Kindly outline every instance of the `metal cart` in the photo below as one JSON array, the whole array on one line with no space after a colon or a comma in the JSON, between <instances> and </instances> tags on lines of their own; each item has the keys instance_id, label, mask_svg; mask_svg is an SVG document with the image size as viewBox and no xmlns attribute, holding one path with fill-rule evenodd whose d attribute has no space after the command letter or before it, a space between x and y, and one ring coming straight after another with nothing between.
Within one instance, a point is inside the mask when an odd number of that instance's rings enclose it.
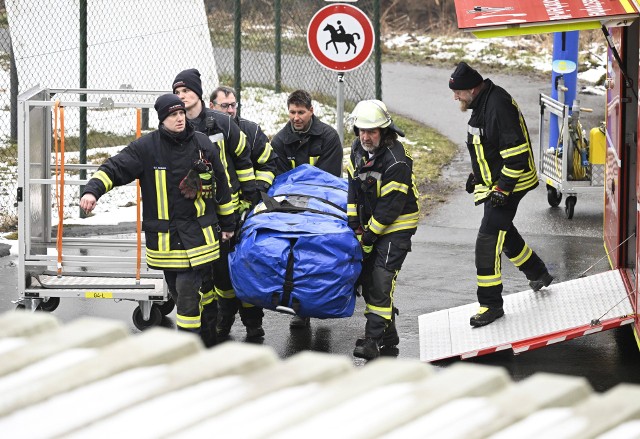
<instances>
[{"instance_id":1,"label":"metal cart","mask_svg":"<svg viewBox=\"0 0 640 439\"><path fill-rule=\"evenodd\" d=\"M104 299L138 301L132 317L135 327L142 329L159 324L163 315L169 314L175 305L167 295L167 289L161 272L147 269L144 260L144 246L138 221L129 230L121 230L114 236L103 235L101 226L73 226L82 229L82 233L66 233L72 226L65 224L72 209L80 209L78 204L81 188L99 165L86 164L81 152L64 151L64 132L68 131L69 140L75 137L78 144L82 143L80 126L90 120L90 129L113 133L120 129L124 135L118 138L140 134L141 108L152 108L156 97L163 92L126 90L52 89L36 87L25 92L18 97L18 179L17 200L19 223L18 293L17 307L32 310L54 311L62 298ZM136 182L123 189L133 191L133 201L136 199ZM65 113L59 113L66 110L67 129L64 128ZM141 208L138 196L138 214Z\"/></svg>"},{"instance_id":2,"label":"metal cart","mask_svg":"<svg viewBox=\"0 0 640 439\"><path fill-rule=\"evenodd\" d=\"M577 105L572 106L572 115L569 114L569 106L544 94L540 94L539 144L538 173L540 181L546 183L548 204L556 208L561 202L564 193L565 196L565 211L567 219L572 219L577 199L579 193L602 191L604 187L605 173L605 165L589 163L587 159L589 146L584 134L579 119L581 108ZM558 145L554 148L548 148L547 144L548 136L545 131L548 122L545 118L545 112L556 115L559 122L559 138Z\"/></svg>"}]
</instances>

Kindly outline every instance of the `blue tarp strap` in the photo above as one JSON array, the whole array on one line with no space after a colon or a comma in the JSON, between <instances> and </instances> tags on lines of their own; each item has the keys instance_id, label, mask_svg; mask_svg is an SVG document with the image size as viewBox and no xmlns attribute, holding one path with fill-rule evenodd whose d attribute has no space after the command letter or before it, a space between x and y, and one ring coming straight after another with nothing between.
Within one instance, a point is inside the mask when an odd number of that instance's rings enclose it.
<instances>
[{"instance_id":1,"label":"blue tarp strap","mask_svg":"<svg viewBox=\"0 0 640 439\"><path fill-rule=\"evenodd\" d=\"M297 241L297 238L293 239L290 239L290 245L282 292L281 298L278 293L274 293L272 297L272 302L274 306L279 306L277 305L288 307L291 300L291 294L294 288L294 256L293 249ZM299 306L299 301L293 301L291 307L297 314Z\"/></svg>"},{"instance_id":2,"label":"blue tarp strap","mask_svg":"<svg viewBox=\"0 0 640 439\"><path fill-rule=\"evenodd\" d=\"M290 240L290 249L288 257L286 270L285 275L285 280L283 286L283 293L281 303L286 306L290 306L289 305L291 294L294 288L294 256L293 249L297 241L297 238Z\"/></svg>"}]
</instances>

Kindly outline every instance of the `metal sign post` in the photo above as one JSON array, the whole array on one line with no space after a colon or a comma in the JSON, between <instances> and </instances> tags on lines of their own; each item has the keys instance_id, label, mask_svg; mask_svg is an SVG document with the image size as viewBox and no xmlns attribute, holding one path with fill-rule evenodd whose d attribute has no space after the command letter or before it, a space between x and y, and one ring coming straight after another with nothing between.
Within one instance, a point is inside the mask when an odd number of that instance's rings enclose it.
<instances>
[{"instance_id":1,"label":"metal sign post","mask_svg":"<svg viewBox=\"0 0 640 439\"><path fill-rule=\"evenodd\" d=\"M337 76L337 93L336 128L339 135L341 145L344 144L344 72L339 72Z\"/></svg>"}]
</instances>

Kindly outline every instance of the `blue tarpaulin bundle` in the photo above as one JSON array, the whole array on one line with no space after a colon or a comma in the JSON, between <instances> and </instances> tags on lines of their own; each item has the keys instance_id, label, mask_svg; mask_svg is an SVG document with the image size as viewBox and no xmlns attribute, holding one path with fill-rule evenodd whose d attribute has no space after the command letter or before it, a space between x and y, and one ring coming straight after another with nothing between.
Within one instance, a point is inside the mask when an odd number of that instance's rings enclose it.
<instances>
[{"instance_id":1,"label":"blue tarpaulin bundle","mask_svg":"<svg viewBox=\"0 0 640 439\"><path fill-rule=\"evenodd\" d=\"M303 165L277 177L268 193L247 218L242 227L239 240L229 258L231 279L237 297L244 302L269 309L298 314L303 317L329 318L350 317L353 313L356 299L355 288L361 269L361 248L352 230L348 227L346 211L347 197L347 182L313 166Z\"/></svg>"}]
</instances>

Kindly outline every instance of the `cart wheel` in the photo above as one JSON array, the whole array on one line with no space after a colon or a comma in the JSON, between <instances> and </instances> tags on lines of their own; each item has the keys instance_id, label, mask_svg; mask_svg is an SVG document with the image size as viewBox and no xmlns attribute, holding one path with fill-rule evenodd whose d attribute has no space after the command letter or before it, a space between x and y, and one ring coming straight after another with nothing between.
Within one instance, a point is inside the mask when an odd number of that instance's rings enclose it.
<instances>
[{"instance_id":1,"label":"cart wheel","mask_svg":"<svg viewBox=\"0 0 640 439\"><path fill-rule=\"evenodd\" d=\"M60 298L58 297L50 297L46 300L43 300L40 304L38 308L43 311L50 312L54 311L59 306L60 302Z\"/></svg>"},{"instance_id":2,"label":"cart wheel","mask_svg":"<svg viewBox=\"0 0 640 439\"><path fill-rule=\"evenodd\" d=\"M558 207L562 199L562 193L557 191L553 186L547 185L547 196L548 202L551 207Z\"/></svg>"},{"instance_id":3,"label":"cart wheel","mask_svg":"<svg viewBox=\"0 0 640 439\"><path fill-rule=\"evenodd\" d=\"M565 205L565 212L567 219L572 219L573 217L575 205L577 201L577 197L575 196L569 196L566 198Z\"/></svg>"},{"instance_id":4,"label":"cart wheel","mask_svg":"<svg viewBox=\"0 0 640 439\"><path fill-rule=\"evenodd\" d=\"M18 303L20 304L17 304L15 309L18 310L25 310L26 308L26 306L22 303Z\"/></svg>"},{"instance_id":5,"label":"cart wheel","mask_svg":"<svg viewBox=\"0 0 640 439\"><path fill-rule=\"evenodd\" d=\"M140 330L144 330L150 327L159 325L162 319L162 313L157 305L152 305L149 320L145 321L142 316L142 312L139 306L135 308L132 317L133 322L136 328Z\"/></svg>"},{"instance_id":6,"label":"cart wheel","mask_svg":"<svg viewBox=\"0 0 640 439\"><path fill-rule=\"evenodd\" d=\"M170 297L166 300L168 301L163 302L159 305L157 305L160 310L161 314L165 316L169 315L173 310L175 306L175 303L171 297Z\"/></svg>"}]
</instances>

